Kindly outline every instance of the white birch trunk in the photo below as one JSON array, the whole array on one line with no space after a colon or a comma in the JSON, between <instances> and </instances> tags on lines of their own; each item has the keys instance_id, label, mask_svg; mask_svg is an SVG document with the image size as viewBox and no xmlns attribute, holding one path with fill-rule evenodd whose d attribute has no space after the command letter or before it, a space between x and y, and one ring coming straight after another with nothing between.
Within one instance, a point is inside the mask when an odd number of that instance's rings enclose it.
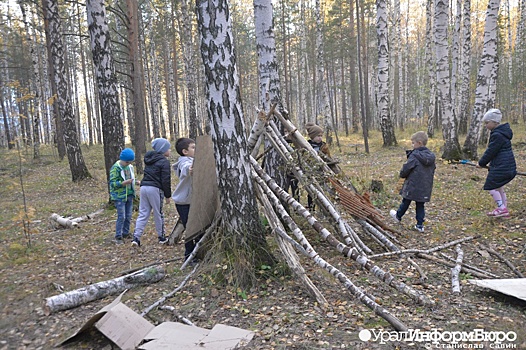
<instances>
[{"instance_id":1,"label":"white birch trunk","mask_svg":"<svg viewBox=\"0 0 526 350\"><path fill-rule=\"evenodd\" d=\"M110 42L111 41L109 27L106 18L106 10L102 0L88 0L86 6L88 25L90 36L90 44L96 77L99 96L102 120L102 130L104 137L104 150L105 166L107 177L109 181L109 172L115 161L118 157L125 144L124 133L118 91L117 78L113 60Z\"/></svg>"},{"instance_id":2,"label":"white birch trunk","mask_svg":"<svg viewBox=\"0 0 526 350\"><path fill-rule=\"evenodd\" d=\"M377 75L378 91L377 105L378 115L380 121L383 140L383 146L392 146L397 144L393 126L391 119L389 106L390 102L389 95L389 50L388 43L387 20L386 0L376 0L376 4L377 16L376 20L378 51L378 73ZM394 88L399 90L399 86Z\"/></svg>"},{"instance_id":3,"label":"white birch trunk","mask_svg":"<svg viewBox=\"0 0 526 350\"><path fill-rule=\"evenodd\" d=\"M436 66L434 58L434 43L433 30L434 26L433 15L433 0L426 0L426 40L425 49L426 65L428 68L429 90L428 123L428 128L427 132L430 137L433 137L435 132L435 127L437 115L436 114Z\"/></svg>"},{"instance_id":4,"label":"white birch trunk","mask_svg":"<svg viewBox=\"0 0 526 350\"><path fill-rule=\"evenodd\" d=\"M449 4L447 0L435 0L435 44L436 60L437 64L436 68L437 86L440 108L439 108L444 144L442 158L447 160L456 159L460 159L460 147L458 139L455 112L451 103L451 96L449 68L449 51L448 34L449 12Z\"/></svg>"},{"instance_id":5,"label":"white birch trunk","mask_svg":"<svg viewBox=\"0 0 526 350\"><path fill-rule=\"evenodd\" d=\"M325 73L325 65L324 58L325 60L324 48L323 27L324 23L322 19L323 15L321 1L317 0L315 2L316 32L316 54L317 52L316 61L317 66L316 89L316 119L320 118L324 122L326 127L329 125L330 117L328 95ZM315 120L319 123L321 121Z\"/></svg>"},{"instance_id":6,"label":"white birch trunk","mask_svg":"<svg viewBox=\"0 0 526 350\"><path fill-rule=\"evenodd\" d=\"M127 289L133 288L140 285L154 283L162 279L165 274L164 269L157 267L151 267L146 269L127 275L110 280L104 281L48 298L44 299L43 309L45 314L49 315L56 312L73 308L95 300L101 299L110 295L118 294Z\"/></svg>"},{"instance_id":7,"label":"white birch trunk","mask_svg":"<svg viewBox=\"0 0 526 350\"><path fill-rule=\"evenodd\" d=\"M486 16L486 20L484 30L484 44L483 51L477 78L477 86L475 92L475 103L474 105L467 136L462 149L465 158L473 159L477 159L477 150L480 133L481 120L487 109L495 107L487 105L490 91L490 82L491 76L497 57L497 20L500 0L489 0Z\"/></svg>"},{"instance_id":8,"label":"white birch trunk","mask_svg":"<svg viewBox=\"0 0 526 350\"><path fill-rule=\"evenodd\" d=\"M461 85L459 95L460 100L459 103L460 107L459 112L459 132L467 132L467 120L469 111L470 95L471 54L471 0L463 0L462 31L462 51L460 69Z\"/></svg>"}]
</instances>

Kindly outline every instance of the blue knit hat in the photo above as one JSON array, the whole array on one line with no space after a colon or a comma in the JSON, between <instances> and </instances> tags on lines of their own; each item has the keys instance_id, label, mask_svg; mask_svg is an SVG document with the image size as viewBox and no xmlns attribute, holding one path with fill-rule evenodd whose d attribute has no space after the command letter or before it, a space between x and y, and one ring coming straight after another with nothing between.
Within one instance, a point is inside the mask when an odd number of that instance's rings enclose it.
<instances>
[{"instance_id":1,"label":"blue knit hat","mask_svg":"<svg viewBox=\"0 0 526 350\"><path fill-rule=\"evenodd\" d=\"M120 160L125 161L132 161L135 159L135 155L133 150L130 148L126 148L122 150L120 154Z\"/></svg>"},{"instance_id":2,"label":"blue knit hat","mask_svg":"<svg viewBox=\"0 0 526 350\"><path fill-rule=\"evenodd\" d=\"M167 139L163 138L157 138L152 141L152 148L158 153L164 154L165 153L170 149L171 145L169 141Z\"/></svg>"}]
</instances>

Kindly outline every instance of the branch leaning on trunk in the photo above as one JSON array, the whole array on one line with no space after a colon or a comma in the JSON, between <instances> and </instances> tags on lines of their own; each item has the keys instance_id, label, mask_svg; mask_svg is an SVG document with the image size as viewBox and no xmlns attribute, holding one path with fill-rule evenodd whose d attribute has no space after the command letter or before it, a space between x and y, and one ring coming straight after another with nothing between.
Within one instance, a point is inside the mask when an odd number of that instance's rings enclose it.
<instances>
[{"instance_id":1,"label":"branch leaning on trunk","mask_svg":"<svg viewBox=\"0 0 526 350\"><path fill-rule=\"evenodd\" d=\"M275 181L265 174L259 165L253 161L254 171L252 176L272 202L275 209L279 212L280 216L299 241L300 246L304 248L307 255L315 260L317 254L306 238L282 205L277 195L279 194L282 200L286 202L294 208L298 214L303 215L307 214L306 219L312 227L316 229L325 240L339 252L346 256L354 260L361 266L370 272L377 278L393 288L407 295L417 302L424 305L432 305L433 302L423 295L402 282L396 280L391 274L387 273L377 266L373 265L365 256L359 254L357 250L342 243L335 238L333 234L321 226L321 224L306 211L301 204L296 201L293 197L275 184ZM272 184L273 190L259 175L265 176Z\"/></svg>"},{"instance_id":2,"label":"branch leaning on trunk","mask_svg":"<svg viewBox=\"0 0 526 350\"><path fill-rule=\"evenodd\" d=\"M303 284L303 285L307 290L316 300L323 309L327 308L328 303L326 299L316 286L307 275L299 260L299 258L295 252L291 243L279 235L276 235L276 239L280 249L288 265ZM266 195L263 193L263 189L260 187L256 187L256 193L260 202L263 206L266 217L269 219L269 224L275 233L277 229L285 231L279 219L274 211L270 202Z\"/></svg>"}]
</instances>

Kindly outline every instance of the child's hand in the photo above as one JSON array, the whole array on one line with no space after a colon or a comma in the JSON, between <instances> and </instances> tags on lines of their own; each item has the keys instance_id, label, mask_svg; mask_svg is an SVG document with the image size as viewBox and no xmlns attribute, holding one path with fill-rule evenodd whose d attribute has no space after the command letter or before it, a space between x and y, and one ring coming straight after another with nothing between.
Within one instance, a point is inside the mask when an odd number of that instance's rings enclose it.
<instances>
[{"instance_id":1,"label":"child's hand","mask_svg":"<svg viewBox=\"0 0 526 350\"><path fill-rule=\"evenodd\" d=\"M166 198L165 199L165 203L168 204L170 203L170 197Z\"/></svg>"},{"instance_id":2,"label":"child's hand","mask_svg":"<svg viewBox=\"0 0 526 350\"><path fill-rule=\"evenodd\" d=\"M189 168L189 175L192 176L193 174L193 166L192 164Z\"/></svg>"}]
</instances>

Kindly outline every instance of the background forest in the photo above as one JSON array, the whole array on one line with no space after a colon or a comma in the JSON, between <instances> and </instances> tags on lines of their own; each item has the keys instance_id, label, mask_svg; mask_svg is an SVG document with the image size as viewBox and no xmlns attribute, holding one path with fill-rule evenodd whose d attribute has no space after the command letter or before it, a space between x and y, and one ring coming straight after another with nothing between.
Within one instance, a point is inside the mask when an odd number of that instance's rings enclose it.
<instances>
[{"instance_id":1,"label":"background forest","mask_svg":"<svg viewBox=\"0 0 526 350\"><path fill-rule=\"evenodd\" d=\"M476 157L476 148L472 144L479 140L480 120L485 110L491 107L502 108L505 119L515 123L525 117L525 1L459 1L448 3L428 1L287 1L273 2L273 23L277 66L281 83L281 100L291 119L300 129L308 120L325 125L330 142L333 131L347 135L361 131L366 139L368 129L404 128L406 124L418 125L438 138L441 126L454 127L452 136L449 130L442 131L446 141L458 142L458 135L470 132L463 151L466 156ZM18 137L26 143L57 143L60 157L65 154L59 134L63 133L56 100L62 98L50 76L52 70L63 71L69 97L70 111L80 143L103 143L105 109L101 107L100 84L96 84L97 66L96 48L91 47L87 12L106 8L105 17L108 28L107 52L112 59L106 77L117 90L114 94L115 113L123 126L126 143L140 144L159 136L174 139L182 135L194 136L203 133L207 123L206 90L194 5L186 1L118 1L105 4L101 1L78 2L9 0L0 4L0 99L3 122L0 126L0 146L9 147L9 142ZM261 106L253 4L235 0L230 4L231 8L240 90L244 108L245 125L250 126ZM45 32L62 38L63 67L56 69L57 60L50 59L54 39L46 40ZM45 4L56 6L57 26L45 26ZM384 138L385 145L396 144L396 137ZM445 158L460 158L457 153Z\"/></svg>"}]
</instances>

